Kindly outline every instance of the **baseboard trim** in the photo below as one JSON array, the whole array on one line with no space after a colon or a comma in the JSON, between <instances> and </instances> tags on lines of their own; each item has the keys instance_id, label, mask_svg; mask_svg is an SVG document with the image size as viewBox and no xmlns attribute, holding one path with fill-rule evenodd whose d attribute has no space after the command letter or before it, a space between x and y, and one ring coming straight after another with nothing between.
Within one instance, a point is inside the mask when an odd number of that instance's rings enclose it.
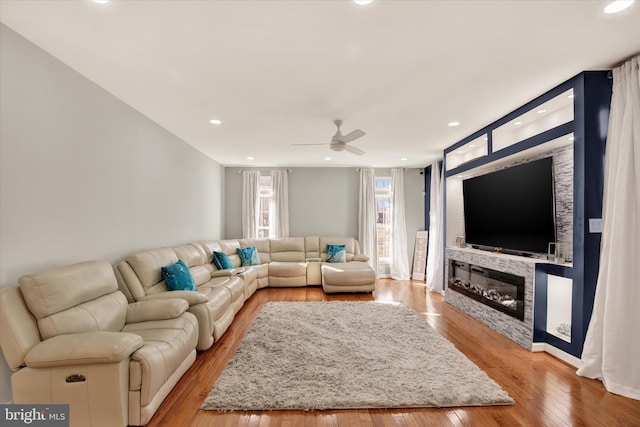
<instances>
[{"instance_id":1,"label":"baseboard trim","mask_svg":"<svg viewBox=\"0 0 640 427\"><path fill-rule=\"evenodd\" d=\"M531 352L546 352L574 367L579 368L581 364L581 360L580 359L546 343L533 343L531 347Z\"/></svg>"}]
</instances>

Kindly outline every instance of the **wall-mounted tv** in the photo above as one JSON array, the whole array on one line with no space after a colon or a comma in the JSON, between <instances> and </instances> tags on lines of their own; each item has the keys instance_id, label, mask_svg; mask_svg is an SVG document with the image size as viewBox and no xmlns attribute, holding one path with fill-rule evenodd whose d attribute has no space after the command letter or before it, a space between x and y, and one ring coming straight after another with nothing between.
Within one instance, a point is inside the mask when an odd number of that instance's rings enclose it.
<instances>
[{"instance_id":1,"label":"wall-mounted tv","mask_svg":"<svg viewBox=\"0 0 640 427\"><path fill-rule=\"evenodd\" d=\"M463 180L463 200L466 243L484 249L500 248L505 252L528 254L535 253L547 253L549 242L556 242L553 166L551 156L494 172Z\"/></svg>"}]
</instances>

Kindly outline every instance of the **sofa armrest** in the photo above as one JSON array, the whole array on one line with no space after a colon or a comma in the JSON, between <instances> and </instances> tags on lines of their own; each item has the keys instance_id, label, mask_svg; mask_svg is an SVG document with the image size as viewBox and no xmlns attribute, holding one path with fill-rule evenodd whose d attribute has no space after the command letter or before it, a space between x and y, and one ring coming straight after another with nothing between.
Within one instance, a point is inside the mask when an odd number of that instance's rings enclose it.
<instances>
[{"instance_id":1,"label":"sofa armrest","mask_svg":"<svg viewBox=\"0 0 640 427\"><path fill-rule=\"evenodd\" d=\"M26 365L31 368L43 368L110 363L118 362L128 357L135 351L143 346L143 340L141 336L131 333L123 332L96 331L84 333L59 335L43 341L32 348L27 354L25 358Z\"/></svg>"},{"instance_id":2,"label":"sofa armrest","mask_svg":"<svg viewBox=\"0 0 640 427\"><path fill-rule=\"evenodd\" d=\"M369 261L369 257L366 255L362 254L358 254L353 256L352 261L368 262Z\"/></svg>"},{"instance_id":3,"label":"sofa armrest","mask_svg":"<svg viewBox=\"0 0 640 427\"><path fill-rule=\"evenodd\" d=\"M157 320L163 320L177 318L190 308L188 302L183 299L173 298L171 299L147 300L128 304L126 319L126 323L134 323Z\"/></svg>"},{"instance_id":4,"label":"sofa armrest","mask_svg":"<svg viewBox=\"0 0 640 427\"><path fill-rule=\"evenodd\" d=\"M239 267L231 269L216 270L211 273L211 278L222 277L238 275L242 274L246 272L248 267Z\"/></svg>"},{"instance_id":5,"label":"sofa armrest","mask_svg":"<svg viewBox=\"0 0 640 427\"><path fill-rule=\"evenodd\" d=\"M141 301L157 300L172 299L181 299L186 301L190 306L208 302L207 296L199 292L195 291L170 291L168 292L163 292L155 294L147 295L140 300Z\"/></svg>"},{"instance_id":6,"label":"sofa armrest","mask_svg":"<svg viewBox=\"0 0 640 427\"><path fill-rule=\"evenodd\" d=\"M235 275L235 269L224 269L222 270L216 270L211 272L211 278L222 277Z\"/></svg>"},{"instance_id":7,"label":"sofa armrest","mask_svg":"<svg viewBox=\"0 0 640 427\"><path fill-rule=\"evenodd\" d=\"M320 262L323 260L320 258L306 258L305 261L308 262Z\"/></svg>"}]
</instances>

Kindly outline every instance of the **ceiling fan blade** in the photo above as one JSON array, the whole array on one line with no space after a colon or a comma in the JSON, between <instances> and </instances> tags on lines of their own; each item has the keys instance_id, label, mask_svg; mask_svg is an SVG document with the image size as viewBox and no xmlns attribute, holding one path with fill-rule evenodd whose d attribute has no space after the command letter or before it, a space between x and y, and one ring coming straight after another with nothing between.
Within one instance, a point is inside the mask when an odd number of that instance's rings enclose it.
<instances>
[{"instance_id":1,"label":"ceiling fan blade","mask_svg":"<svg viewBox=\"0 0 640 427\"><path fill-rule=\"evenodd\" d=\"M352 153L358 155L362 155L366 153L362 150L354 146L348 145L344 145L344 149Z\"/></svg>"},{"instance_id":2,"label":"ceiling fan blade","mask_svg":"<svg viewBox=\"0 0 640 427\"><path fill-rule=\"evenodd\" d=\"M360 130L355 130L345 135L338 138L339 141L347 143L352 141L365 135L366 134L364 131Z\"/></svg>"}]
</instances>

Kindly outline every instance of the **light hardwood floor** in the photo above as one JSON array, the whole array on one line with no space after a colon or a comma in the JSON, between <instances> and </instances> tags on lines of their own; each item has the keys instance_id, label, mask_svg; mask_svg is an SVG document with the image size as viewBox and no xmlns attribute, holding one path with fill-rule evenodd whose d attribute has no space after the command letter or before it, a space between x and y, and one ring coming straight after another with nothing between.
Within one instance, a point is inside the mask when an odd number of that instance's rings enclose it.
<instances>
[{"instance_id":1,"label":"light hardwood floor","mask_svg":"<svg viewBox=\"0 0 640 427\"><path fill-rule=\"evenodd\" d=\"M221 426L289 427L424 426L640 426L640 402L608 393L599 381L577 377L574 368L545 353L532 353L445 303L439 294L428 293L424 284L417 282L384 280L378 280L374 294L349 294L327 295L318 287L277 289L271 288L259 290L247 301L222 339L207 351L199 353L195 362L160 407L148 426L175 426L184 427ZM414 309L433 327L506 390L515 400L514 406L448 408L305 411L229 412L202 411L199 407L221 373L263 305L271 301L363 301L372 300L400 302Z\"/></svg>"}]
</instances>

